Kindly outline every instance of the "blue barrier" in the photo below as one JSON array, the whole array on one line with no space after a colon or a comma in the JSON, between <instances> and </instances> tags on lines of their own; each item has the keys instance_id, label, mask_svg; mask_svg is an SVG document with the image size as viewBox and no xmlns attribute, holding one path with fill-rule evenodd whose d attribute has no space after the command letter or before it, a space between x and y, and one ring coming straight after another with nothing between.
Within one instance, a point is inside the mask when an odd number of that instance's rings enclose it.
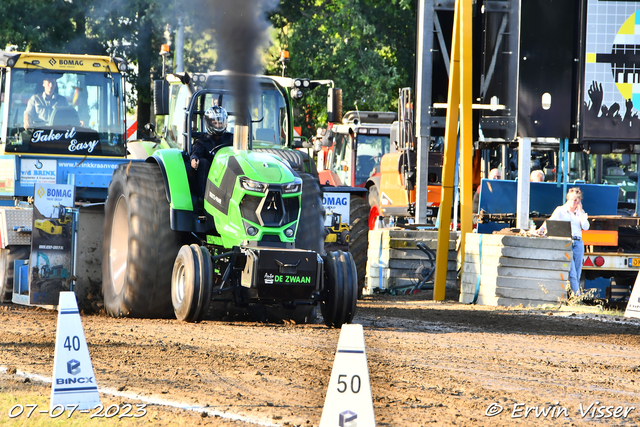
<instances>
[{"instance_id":1,"label":"blue barrier","mask_svg":"<svg viewBox=\"0 0 640 427\"><path fill-rule=\"evenodd\" d=\"M517 214L517 180L492 180L482 179L479 202L479 209L483 210L488 214ZM590 216L617 215L617 209L619 190L617 186L597 184L569 184L568 188L577 187L581 189L583 197L583 208ZM556 207L564 203L562 184L546 182L530 182L529 212L535 211L542 215L551 215Z\"/></svg>"}]
</instances>

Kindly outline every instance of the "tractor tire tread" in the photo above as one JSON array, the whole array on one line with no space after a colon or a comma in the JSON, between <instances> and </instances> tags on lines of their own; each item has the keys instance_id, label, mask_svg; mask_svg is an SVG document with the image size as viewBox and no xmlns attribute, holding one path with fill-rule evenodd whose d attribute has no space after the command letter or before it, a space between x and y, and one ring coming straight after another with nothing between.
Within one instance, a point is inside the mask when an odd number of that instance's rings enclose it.
<instances>
[{"instance_id":1,"label":"tractor tire tread","mask_svg":"<svg viewBox=\"0 0 640 427\"><path fill-rule=\"evenodd\" d=\"M174 262L180 247L178 234L170 228L170 212L164 185L164 181L159 165L152 163L132 163L118 166L109 187L109 196L105 205L103 284L105 309L110 316L117 317L163 318L173 317L171 298L171 278ZM128 240L128 259L125 272L124 285L118 294L112 282L109 256L111 235L115 205L119 197L125 197L128 210L129 233Z\"/></svg>"}]
</instances>

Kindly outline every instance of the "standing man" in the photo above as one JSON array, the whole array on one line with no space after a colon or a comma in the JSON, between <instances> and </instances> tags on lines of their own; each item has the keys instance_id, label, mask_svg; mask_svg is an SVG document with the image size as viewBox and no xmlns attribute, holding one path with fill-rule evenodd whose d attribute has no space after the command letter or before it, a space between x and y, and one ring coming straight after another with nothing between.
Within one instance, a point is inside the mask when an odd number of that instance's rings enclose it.
<instances>
[{"instance_id":1,"label":"standing man","mask_svg":"<svg viewBox=\"0 0 640 427\"><path fill-rule=\"evenodd\" d=\"M46 125L53 111L54 107L59 106L67 106L68 102L65 97L57 93L57 84L54 75L45 76L42 84L44 89L43 93L39 94L34 94L29 100L23 117L25 129L40 125Z\"/></svg>"}]
</instances>

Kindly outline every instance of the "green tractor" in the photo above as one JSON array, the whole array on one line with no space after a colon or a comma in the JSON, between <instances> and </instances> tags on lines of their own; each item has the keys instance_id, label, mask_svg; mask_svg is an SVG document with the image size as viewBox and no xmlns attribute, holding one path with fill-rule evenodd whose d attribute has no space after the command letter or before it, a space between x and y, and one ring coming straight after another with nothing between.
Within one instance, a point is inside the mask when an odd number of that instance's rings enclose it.
<instances>
[{"instance_id":1,"label":"green tractor","mask_svg":"<svg viewBox=\"0 0 640 427\"><path fill-rule=\"evenodd\" d=\"M188 75L182 75L175 91L165 90L171 100L168 126L164 133L179 136L155 152L144 161L120 166L114 172L105 209L103 260L103 292L106 312L115 317L174 317L190 322L208 318L230 306L243 311L263 309L299 323L315 321L318 305L327 326L338 327L351 321L356 311L357 273L351 253L339 251L324 253L324 213L318 179L303 152L286 148L292 142L291 101L288 90L272 77L252 77L248 84L256 88L243 106L240 97L229 91L226 77L217 75L195 87ZM226 108L233 142L215 146L204 199L197 197L195 181L189 158L194 142L205 133L204 112L213 104ZM181 100L179 95L186 86L188 95ZM181 116L182 123L171 129L177 122L177 116Z\"/></svg>"}]
</instances>

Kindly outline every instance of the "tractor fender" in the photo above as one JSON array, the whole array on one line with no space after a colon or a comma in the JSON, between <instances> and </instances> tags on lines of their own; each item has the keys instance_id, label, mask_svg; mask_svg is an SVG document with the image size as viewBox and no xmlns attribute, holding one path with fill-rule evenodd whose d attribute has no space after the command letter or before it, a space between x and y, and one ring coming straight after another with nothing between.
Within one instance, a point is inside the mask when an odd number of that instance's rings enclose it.
<instances>
[{"instance_id":1,"label":"tractor fender","mask_svg":"<svg viewBox=\"0 0 640 427\"><path fill-rule=\"evenodd\" d=\"M175 149L163 149L157 151L145 161L148 163L157 163L162 173L167 200L173 210L184 210L193 211L193 205L191 197L191 192L187 173L185 160L182 151Z\"/></svg>"},{"instance_id":2,"label":"tractor fender","mask_svg":"<svg viewBox=\"0 0 640 427\"><path fill-rule=\"evenodd\" d=\"M155 140L132 140L127 142L127 158L131 159L144 160L152 156L158 150L170 148L179 148L165 141Z\"/></svg>"},{"instance_id":3,"label":"tractor fender","mask_svg":"<svg viewBox=\"0 0 640 427\"><path fill-rule=\"evenodd\" d=\"M154 152L161 148L159 143L151 141L130 141L127 143L128 159L139 159L143 160L153 155Z\"/></svg>"},{"instance_id":4,"label":"tractor fender","mask_svg":"<svg viewBox=\"0 0 640 427\"><path fill-rule=\"evenodd\" d=\"M380 188L381 174L378 173L370 177L367 181L364 187L368 190L370 187L375 185L378 188Z\"/></svg>"}]
</instances>

